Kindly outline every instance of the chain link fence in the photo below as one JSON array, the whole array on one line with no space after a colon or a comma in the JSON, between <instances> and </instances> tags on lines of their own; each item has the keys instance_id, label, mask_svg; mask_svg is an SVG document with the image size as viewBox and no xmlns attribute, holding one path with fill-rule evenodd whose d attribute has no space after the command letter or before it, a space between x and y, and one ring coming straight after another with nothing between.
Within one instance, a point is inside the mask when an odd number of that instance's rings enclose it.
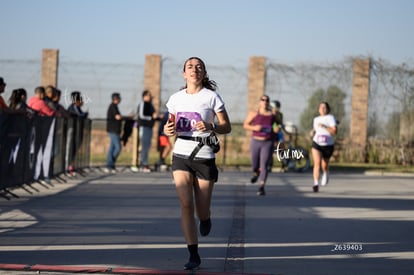
<instances>
[{"instance_id":1,"label":"chain link fence","mask_svg":"<svg viewBox=\"0 0 414 275\"><path fill-rule=\"evenodd\" d=\"M413 129L414 119L414 65L408 62L397 66L385 60L368 57L371 61L370 92L368 114L369 119L368 126L369 147L372 149L367 161L377 162L414 163L412 150L414 137ZM300 129L300 117L308 105L308 100L318 89L326 90L334 85L345 94L344 105L345 115L341 122L348 130L350 125L353 76L353 57L334 62L324 63L308 62L289 64L267 59L265 92L271 99L280 101L285 120L297 125L302 136L306 136L309 129ZM85 99L84 109L89 112L91 119L101 119L106 117L106 111L110 101L110 95L114 92L120 92L122 96L120 110L125 115L134 112L140 99L144 81L144 64L121 64L75 61L68 60L62 57L59 61L58 88L63 92L62 103L65 107L70 105L70 93L75 90L83 92ZM231 120L235 123L242 123L247 113L248 60L243 64L235 64L218 66L206 63L209 77L218 83L219 91L226 103ZM0 60L0 74L7 83L6 92L3 96L7 101L12 90L18 88L25 88L30 98L33 94L34 88L40 84L41 74L41 59L37 60ZM165 104L169 96L184 86L182 71L184 61L167 56L162 58L161 95L161 110L165 109ZM352 153L342 153L343 161L352 161ZM352 139L346 131L343 136Z\"/></svg>"}]
</instances>

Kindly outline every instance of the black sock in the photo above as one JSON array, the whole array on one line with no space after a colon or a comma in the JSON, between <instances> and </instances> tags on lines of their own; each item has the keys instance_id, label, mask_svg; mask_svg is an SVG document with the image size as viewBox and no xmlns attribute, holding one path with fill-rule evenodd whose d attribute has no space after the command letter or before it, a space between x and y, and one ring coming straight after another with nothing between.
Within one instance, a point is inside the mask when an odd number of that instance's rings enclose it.
<instances>
[{"instance_id":1,"label":"black sock","mask_svg":"<svg viewBox=\"0 0 414 275\"><path fill-rule=\"evenodd\" d=\"M198 252L198 244L194 244L192 245L188 245L188 250L190 254L190 260L195 261L199 261L200 259Z\"/></svg>"}]
</instances>

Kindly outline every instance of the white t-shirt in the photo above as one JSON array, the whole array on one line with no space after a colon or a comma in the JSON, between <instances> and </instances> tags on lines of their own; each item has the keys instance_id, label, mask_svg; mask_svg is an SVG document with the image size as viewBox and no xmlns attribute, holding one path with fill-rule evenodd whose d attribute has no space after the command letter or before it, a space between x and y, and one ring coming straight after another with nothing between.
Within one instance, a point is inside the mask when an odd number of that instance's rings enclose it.
<instances>
[{"instance_id":1,"label":"white t-shirt","mask_svg":"<svg viewBox=\"0 0 414 275\"><path fill-rule=\"evenodd\" d=\"M325 125L329 127L336 126L336 120L334 116L330 114L328 114L324 116L318 116L314 118L313 123L313 129L315 130L315 134L313 138L313 141L319 145L322 146L334 145L334 136L330 134L328 130L319 126L319 124Z\"/></svg>"},{"instance_id":2,"label":"white t-shirt","mask_svg":"<svg viewBox=\"0 0 414 275\"><path fill-rule=\"evenodd\" d=\"M175 115L176 130L178 136L206 137L210 135L211 131L202 132L196 131L193 127L195 123L201 120L205 121L208 123L214 123L215 113L220 112L224 110L224 103L219 94L214 91L204 88L197 93L193 94L187 94L186 88L171 95L166 105L168 112ZM191 154L198 143L197 141L187 140L177 138L174 146L173 153L181 155L188 156ZM198 158L208 159L215 158L215 155L210 147L211 146L204 145L195 157Z\"/></svg>"}]
</instances>

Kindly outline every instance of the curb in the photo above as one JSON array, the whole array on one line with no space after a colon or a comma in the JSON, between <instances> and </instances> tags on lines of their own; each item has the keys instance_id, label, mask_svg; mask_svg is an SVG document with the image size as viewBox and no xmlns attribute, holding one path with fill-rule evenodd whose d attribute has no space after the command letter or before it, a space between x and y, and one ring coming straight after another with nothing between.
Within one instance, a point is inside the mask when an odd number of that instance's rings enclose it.
<instances>
[{"instance_id":1,"label":"curb","mask_svg":"<svg viewBox=\"0 0 414 275\"><path fill-rule=\"evenodd\" d=\"M184 270L180 271L166 270L142 269L136 268L116 267L94 266L76 266L54 265L48 265L36 264L32 265L26 264L0 264L0 270L34 272L40 273L41 272L58 272L66 274L70 273L83 274L124 274L155 275L221 275L272 275L270 274L235 273L221 272L207 272L199 270Z\"/></svg>"},{"instance_id":2,"label":"curb","mask_svg":"<svg viewBox=\"0 0 414 275\"><path fill-rule=\"evenodd\" d=\"M414 174L412 173L393 172L376 171L366 171L365 170L364 175L371 176L390 176L407 177L414 177Z\"/></svg>"}]
</instances>

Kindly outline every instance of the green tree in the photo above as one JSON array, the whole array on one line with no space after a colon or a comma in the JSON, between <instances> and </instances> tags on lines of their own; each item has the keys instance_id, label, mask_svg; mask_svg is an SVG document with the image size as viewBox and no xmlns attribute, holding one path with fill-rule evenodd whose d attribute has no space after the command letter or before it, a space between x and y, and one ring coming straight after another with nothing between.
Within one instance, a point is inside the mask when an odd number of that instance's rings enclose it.
<instances>
[{"instance_id":1,"label":"green tree","mask_svg":"<svg viewBox=\"0 0 414 275\"><path fill-rule=\"evenodd\" d=\"M385 129L386 137L395 140L399 140L400 134L400 121L401 113L399 112L393 112L388 118Z\"/></svg>"},{"instance_id":2,"label":"green tree","mask_svg":"<svg viewBox=\"0 0 414 275\"><path fill-rule=\"evenodd\" d=\"M414 131L412 125L414 125L414 87L410 87L406 93L405 92L405 97L402 103L402 111L400 115L400 120L399 137L400 141L405 142L413 142L414 140Z\"/></svg>"},{"instance_id":3,"label":"green tree","mask_svg":"<svg viewBox=\"0 0 414 275\"><path fill-rule=\"evenodd\" d=\"M319 103L323 101L328 102L331 108L331 112L340 123L345 118L345 107L344 102L346 95L341 89L336 86L331 86L326 90L321 88L316 90L311 96L308 100L308 106L305 108L300 117L300 126L303 131L310 131L313 127L313 118L319 115L318 111ZM345 122L338 125L338 136L342 137L346 135L348 128Z\"/></svg>"}]
</instances>

